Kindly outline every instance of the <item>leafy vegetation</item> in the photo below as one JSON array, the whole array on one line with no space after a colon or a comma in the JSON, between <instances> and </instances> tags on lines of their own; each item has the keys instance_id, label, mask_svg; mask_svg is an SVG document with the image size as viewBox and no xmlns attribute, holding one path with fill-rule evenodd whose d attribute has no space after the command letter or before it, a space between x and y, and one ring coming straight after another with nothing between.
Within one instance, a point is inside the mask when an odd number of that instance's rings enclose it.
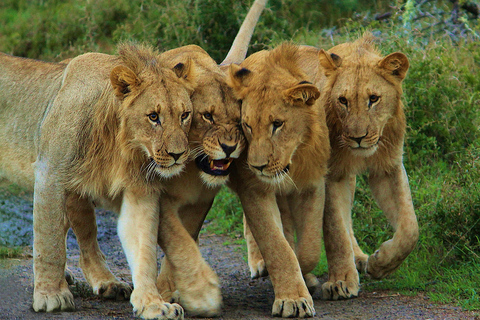
<instances>
[{"instance_id":1,"label":"leafy vegetation","mask_svg":"<svg viewBox=\"0 0 480 320\"><path fill-rule=\"evenodd\" d=\"M270 0L252 39L251 51L272 47L285 40L327 48L346 41L354 40L368 29L379 38L378 48L385 54L400 50L407 55L411 64L408 75L404 82L404 99L408 121L408 127L404 158L421 232L417 247L395 274L381 281L362 279L364 290L390 289L405 293L426 292L433 301L455 302L467 309L480 309L478 294L480 278L480 147L480 29L475 11L464 9L471 1L354 0L314 1ZM192 43L202 46L219 62L223 59L252 1L216 0L100 0L96 1L58 0L5 0L0 3L0 51L26 57L57 61L89 51L113 53L117 42L129 39L149 42L164 50ZM393 234L388 222L373 200L364 178L359 176L353 213L356 233L361 247L369 254ZM236 238L243 233L241 207L236 197L223 188L207 218L209 231L232 235ZM318 275L326 272L326 265L323 259L317 270Z\"/></svg>"}]
</instances>

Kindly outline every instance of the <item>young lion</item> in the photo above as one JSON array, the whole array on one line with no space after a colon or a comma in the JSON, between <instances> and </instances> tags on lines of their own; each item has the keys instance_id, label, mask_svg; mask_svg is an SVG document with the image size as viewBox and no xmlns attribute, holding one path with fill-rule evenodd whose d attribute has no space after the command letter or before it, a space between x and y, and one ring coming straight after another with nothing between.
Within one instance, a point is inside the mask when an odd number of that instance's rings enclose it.
<instances>
[{"instance_id":1,"label":"young lion","mask_svg":"<svg viewBox=\"0 0 480 320\"><path fill-rule=\"evenodd\" d=\"M243 157L243 162L232 165L231 186L239 195L244 211L246 220L263 256L275 290L275 300L272 311L273 316L290 317L312 317L315 313L312 299L305 284L301 271L309 272L316 266L320 253L320 243L316 241L321 235L324 200L324 177L327 171L327 162L330 150L324 110L318 99L320 95L319 89L312 84L309 76L303 72L298 64L299 47L288 44L284 44L271 51L261 51L250 56L240 66L232 65L228 79L238 98L242 100L242 123L248 143L248 155ZM297 232L299 265L294 252L285 238L275 220L275 216L279 216L279 208L290 210Z\"/></svg>"},{"instance_id":2,"label":"young lion","mask_svg":"<svg viewBox=\"0 0 480 320\"><path fill-rule=\"evenodd\" d=\"M244 140L240 125L240 106L231 89L226 84L225 75L213 59L207 53L197 46L188 46L164 52L170 58L172 66L190 56L200 69L198 76L198 85L192 96L194 114L189 139L192 150L192 161L187 164L185 172L180 176L165 182L165 188L161 197L159 243L166 254L157 282L157 286L164 297L172 297L183 306L190 316L219 316L221 309L221 294L217 277L203 259L195 242L205 217L209 210L218 191L228 180L232 161L239 157L244 147Z\"/></svg>"},{"instance_id":3,"label":"young lion","mask_svg":"<svg viewBox=\"0 0 480 320\"><path fill-rule=\"evenodd\" d=\"M319 56L319 61L327 76L326 93L327 98L325 103L332 150L327 181L325 219L335 219L346 226L346 230L332 230L325 225L325 244L330 266L338 266L330 270L330 283L324 284L325 289L345 274L351 272L355 267L375 278L382 278L393 272L414 248L418 239L418 225L412 202L407 176L402 162L403 146L406 124L403 106L401 101L402 93L401 85L409 67L408 58L398 51L383 58L373 45L373 38L369 33L355 42L339 45L329 50L329 54L321 50ZM350 212L354 195L356 175L366 171L369 173L369 184L377 202L386 215L395 231L393 239L384 242L374 254L368 256L361 251L354 236ZM333 299L344 297L344 293L337 293L330 289L324 291L324 295ZM353 255L351 250L349 246L353 246Z\"/></svg>"},{"instance_id":4,"label":"young lion","mask_svg":"<svg viewBox=\"0 0 480 320\"><path fill-rule=\"evenodd\" d=\"M0 55L0 64L5 74L1 79L0 116L1 174L13 181L34 189L34 261L35 283L33 305L34 311L74 310L73 297L64 278L65 260L65 236L70 225L75 231L84 218L89 222L94 215L92 202L119 211L119 234L131 268L135 288L130 299L137 315L149 319L183 319L183 310L179 305L166 303L156 289L156 251L160 182L155 176L173 177L183 170L188 156L187 134L190 127L192 108L190 96L195 86L195 67L191 61L176 65L172 70L160 59L158 53L147 47L124 45L119 48L119 56L91 53L80 56L66 64L52 64L4 55ZM82 251L95 250L81 242L89 236L76 231ZM116 284L111 282L106 287Z\"/></svg>"}]
</instances>

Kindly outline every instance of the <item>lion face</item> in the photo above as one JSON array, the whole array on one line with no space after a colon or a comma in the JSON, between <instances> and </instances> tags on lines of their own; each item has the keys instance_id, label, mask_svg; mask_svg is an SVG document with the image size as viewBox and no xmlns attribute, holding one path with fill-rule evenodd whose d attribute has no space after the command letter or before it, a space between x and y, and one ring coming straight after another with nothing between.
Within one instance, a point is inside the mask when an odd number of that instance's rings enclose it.
<instances>
[{"instance_id":1,"label":"lion face","mask_svg":"<svg viewBox=\"0 0 480 320\"><path fill-rule=\"evenodd\" d=\"M263 61L274 66L270 68L263 68L261 59L257 59L253 54L251 59L244 60L248 63L254 59L253 71L233 64L230 69L230 81L238 96L242 101L242 125L248 144L247 164L260 180L270 184L279 185L289 176L289 172L292 168L295 152L308 139L316 113L312 107L320 94L317 88L312 84L302 80L301 75L294 76L280 64L275 63L278 59L275 55L282 55L289 56L289 50L296 52L294 47L284 46L274 50L269 58L273 62Z\"/></svg>"},{"instance_id":2,"label":"lion face","mask_svg":"<svg viewBox=\"0 0 480 320\"><path fill-rule=\"evenodd\" d=\"M126 157L134 150L141 150L146 160L145 168L148 178L155 174L168 178L178 174L183 170L188 159L189 148L187 135L191 125L193 108L190 98L191 90L183 83L187 76L190 66L179 64L174 71L165 69L160 74L150 74L138 76L126 67L122 66L117 67L112 70L111 81L116 91L117 95L122 101L120 133L117 138L124 146L123 151Z\"/></svg>"},{"instance_id":3,"label":"lion face","mask_svg":"<svg viewBox=\"0 0 480 320\"><path fill-rule=\"evenodd\" d=\"M330 82L329 111L335 113L336 117L341 123L341 130L337 142L340 147L347 148L357 156L369 157L375 153L382 138L383 130L390 119L396 116L399 111L400 101L402 92L401 83L408 69L408 60L402 53L394 53L383 59L366 56L360 59L351 60L347 58L342 61L339 57L335 55L329 57L325 55L321 59L322 64L327 71L327 76L334 79Z\"/></svg>"},{"instance_id":4,"label":"lion face","mask_svg":"<svg viewBox=\"0 0 480 320\"><path fill-rule=\"evenodd\" d=\"M240 105L234 96L232 91L222 79L218 79L209 82L204 86L196 90L192 97L192 102L195 107L194 118L189 136L192 146L192 157L201 171L200 175L203 181L208 185L213 187L221 185L227 182L229 174L229 168L232 161L240 156L245 144L243 135L240 126Z\"/></svg>"}]
</instances>

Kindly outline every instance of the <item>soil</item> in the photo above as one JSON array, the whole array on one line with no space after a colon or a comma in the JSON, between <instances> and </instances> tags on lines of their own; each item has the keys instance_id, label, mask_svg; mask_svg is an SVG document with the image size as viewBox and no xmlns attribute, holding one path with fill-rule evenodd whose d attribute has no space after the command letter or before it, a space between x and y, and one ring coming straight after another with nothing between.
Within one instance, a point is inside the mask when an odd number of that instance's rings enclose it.
<instances>
[{"instance_id":1,"label":"soil","mask_svg":"<svg viewBox=\"0 0 480 320\"><path fill-rule=\"evenodd\" d=\"M76 311L59 313L35 313L31 307L33 292L33 273L31 253L32 234L32 210L31 195L21 193L16 195L4 190L0 190L0 245L25 246L25 252L20 258L10 259L0 259L0 319L134 319L132 307L128 301L107 301L94 297L82 274L78 264L79 250L73 233L69 232L67 240L68 252L68 265L75 277L75 284L70 287L75 297ZM219 276L221 282L224 306L220 319L271 319L271 310L274 298L273 288L268 278L254 281L250 280L248 268L245 258L245 249L228 237L201 233L200 244L202 254ZM358 298L344 301L322 301L318 292L313 295L316 312L315 319L480 319L475 313L463 311L460 307L435 304L422 294L412 297L389 291L361 292ZM111 269L117 277L131 284L130 272L116 232L116 214L104 211L98 211L97 216L99 228L98 238L102 250L106 255ZM322 276L320 282L326 281L326 276Z\"/></svg>"}]
</instances>

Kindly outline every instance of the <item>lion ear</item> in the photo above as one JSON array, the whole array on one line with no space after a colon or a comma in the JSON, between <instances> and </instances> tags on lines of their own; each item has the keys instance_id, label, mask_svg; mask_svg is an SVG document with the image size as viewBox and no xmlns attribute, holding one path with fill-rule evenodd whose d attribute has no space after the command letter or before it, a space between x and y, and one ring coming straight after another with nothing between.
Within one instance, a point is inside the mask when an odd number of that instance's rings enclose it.
<instances>
[{"instance_id":1,"label":"lion ear","mask_svg":"<svg viewBox=\"0 0 480 320\"><path fill-rule=\"evenodd\" d=\"M249 79L251 78L252 73L249 69L243 68L240 66L236 64L230 64L227 76L227 84L231 87L236 91L240 91L241 88L244 87L248 86Z\"/></svg>"},{"instance_id":2,"label":"lion ear","mask_svg":"<svg viewBox=\"0 0 480 320\"><path fill-rule=\"evenodd\" d=\"M110 80L113 88L117 97L122 98L129 93L136 87L137 87L141 84L141 80L137 76L131 69L125 66L120 65L113 68L110 74Z\"/></svg>"},{"instance_id":3,"label":"lion ear","mask_svg":"<svg viewBox=\"0 0 480 320\"><path fill-rule=\"evenodd\" d=\"M185 63L180 63L176 64L173 68L174 73L178 76L177 77L187 82L192 88L192 93L194 89L197 85L197 70L193 61L190 57L185 61Z\"/></svg>"},{"instance_id":4,"label":"lion ear","mask_svg":"<svg viewBox=\"0 0 480 320\"><path fill-rule=\"evenodd\" d=\"M319 61L321 65L324 69L325 75L328 76L332 74L337 68L341 66L342 62L342 61L341 57L333 53L328 53L324 50L322 48L319 52Z\"/></svg>"},{"instance_id":5,"label":"lion ear","mask_svg":"<svg viewBox=\"0 0 480 320\"><path fill-rule=\"evenodd\" d=\"M320 92L317 87L312 84L306 83L302 83L290 88L283 91L283 94L286 100L289 101L295 105L303 105L305 104L309 106L313 105L320 95Z\"/></svg>"},{"instance_id":6,"label":"lion ear","mask_svg":"<svg viewBox=\"0 0 480 320\"><path fill-rule=\"evenodd\" d=\"M398 52L390 54L381 60L378 65L381 68L387 70L391 74L397 77L402 81L405 77L409 68L409 63L408 59L404 53Z\"/></svg>"}]
</instances>

